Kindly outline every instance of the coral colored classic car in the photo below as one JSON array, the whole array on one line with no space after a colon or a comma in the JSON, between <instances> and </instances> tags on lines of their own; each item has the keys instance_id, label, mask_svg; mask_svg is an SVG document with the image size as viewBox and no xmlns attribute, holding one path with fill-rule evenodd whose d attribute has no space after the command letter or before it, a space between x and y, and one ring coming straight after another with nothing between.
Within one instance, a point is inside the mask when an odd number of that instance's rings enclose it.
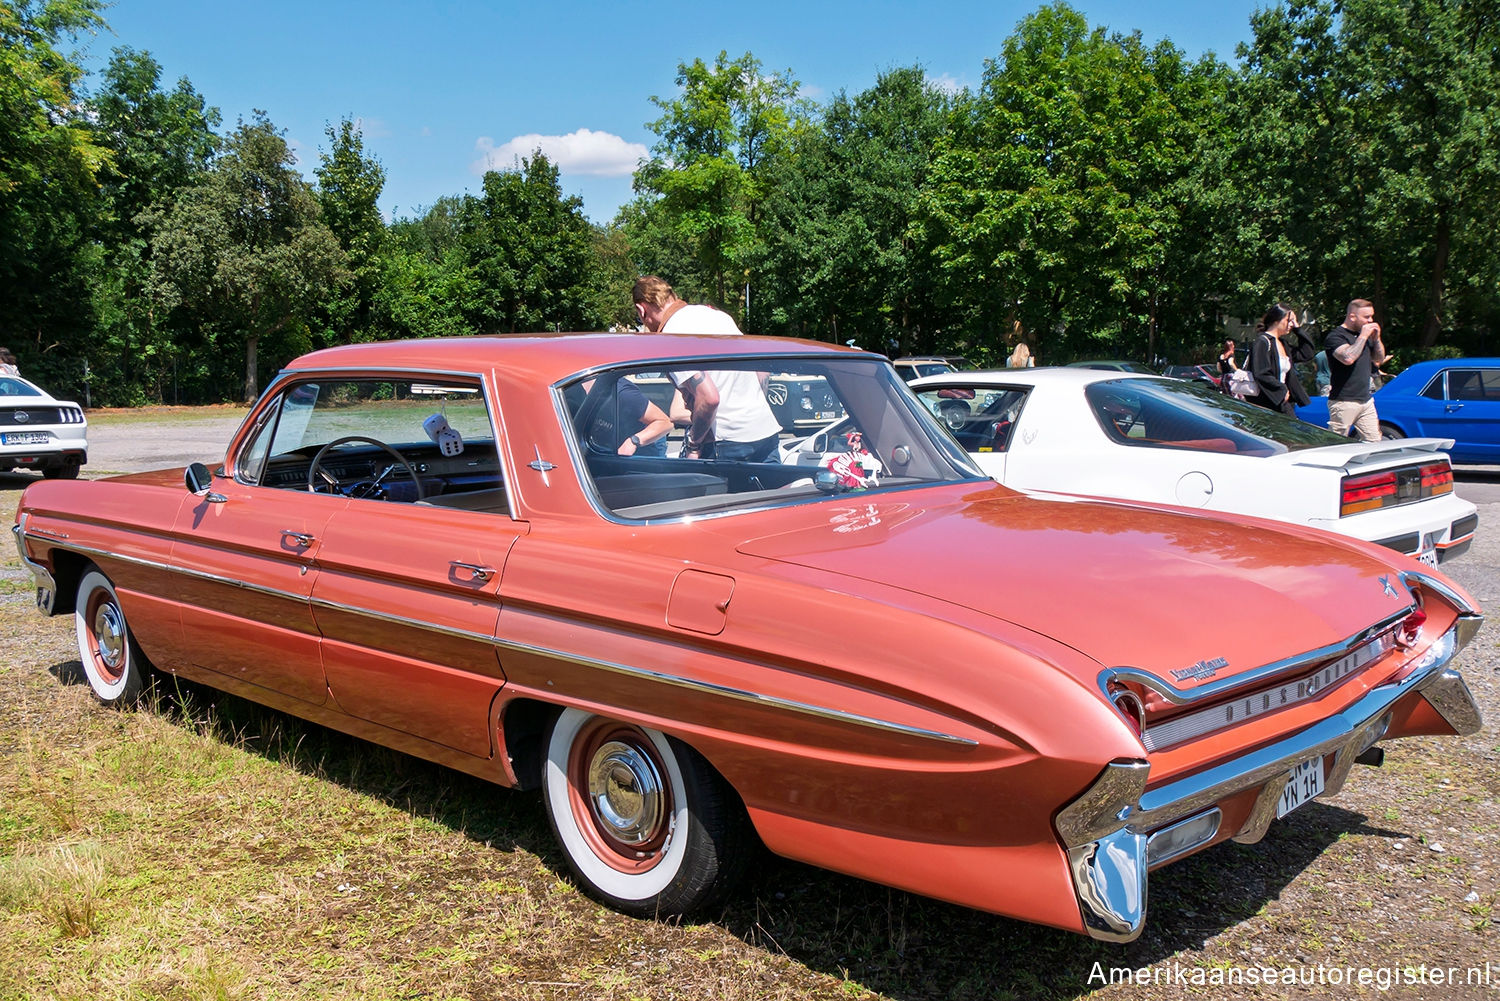
<instances>
[{"instance_id":1,"label":"coral colored classic car","mask_svg":"<svg viewBox=\"0 0 1500 1001\"><path fill-rule=\"evenodd\" d=\"M1474 732L1481 717L1453 661L1483 621L1472 599L1437 571L1378 546L1255 519L1237 523L1139 504L1028 498L985 477L879 356L814 343L749 337L574 335L391 342L326 349L293 361L271 385L228 445L221 465L27 486L13 531L46 613L74 615L84 675L100 700L125 704L138 696L154 667L509 786L535 789L578 884L599 899L634 915L681 914L722 899L757 838L777 854L979 909L1119 941L1137 937L1145 920L1149 870L1224 840L1259 841L1278 816L1341 788L1356 763L1376 764L1389 738ZM621 454L633 415L616 386L637 373L738 369L821 377L856 423L880 470L859 478L821 467ZM1224 608L1250 628L1224 630Z\"/></svg>"},{"instance_id":2,"label":"coral colored classic car","mask_svg":"<svg viewBox=\"0 0 1500 1001\"><path fill-rule=\"evenodd\" d=\"M928 409L941 417L978 466L998 480L1015 489L1122 498L1300 523L1375 542L1435 565L1465 553L1473 541L1478 521L1475 505L1454 494L1452 470L1441 438L1359 443L1231 398L1195 381L1066 368L951 373L915 381L911 387ZM800 461L803 453L841 448L844 422L831 423L822 433L783 448L782 461Z\"/></svg>"},{"instance_id":3,"label":"coral colored classic car","mask_svg":"<svg viewBox=\"0 0 1500 1001\"><path fill-rule=\"evenodd\" d=\"M1500 464L1500 357L1433 360L1413 364L1381 387L1373 396L1383 437L1393 439L1427 436L1450 439L1449 454L1455 464ZM1300 419L1325 427L1328 423L1327 397L1316 397L1297 411Z\"/></svg>"}]
</instances>

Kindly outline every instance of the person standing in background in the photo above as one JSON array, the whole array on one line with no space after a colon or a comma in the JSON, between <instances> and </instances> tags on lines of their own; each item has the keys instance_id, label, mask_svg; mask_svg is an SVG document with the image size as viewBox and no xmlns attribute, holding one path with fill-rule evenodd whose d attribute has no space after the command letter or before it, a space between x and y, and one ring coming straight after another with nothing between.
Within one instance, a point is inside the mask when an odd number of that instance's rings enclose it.
<instances>
[{"instance_id":1,"label":"person standing in background","mask_svg":"<svg viewBox=\"0 0 1500 1001\"><path fill-rule=\"evenodd\" d=\"M688 428L681 458L717 458L753 462L775 462L782 427L764 396L767 374L748 370L692 371L668 373L689 410ZM654 275L639 278L633 288L633 300L643 327L650 332L738 336L742 334L730 315L707 305L691 305L678 298L669 283Z\"/></svg>"},{"instance_id":2,"label":"person standing in background","mask_svg":"<svg viewBox=\"0 0 1500 1001\"><path fill-rule=\"evenodd\" d=\"M1007 361L1006 368L1023 368L1034 367L1035 361L1026 342L1019 342Z\"/></svg>"},{"instance_id":3,"label":"person standing in background","mask_svg":"<svg viewBox=\"0 0 1500 1001\"><path fill-rule=\"evenodd\" d=\"M1236 358L1236 345L1232 339L1226 339L1223 346L1223 350L1218 358L1218 369L1220 377L1220 390L1226 394L1231 393L1231 384L1230 375L1239 368Z\"/></svg>"},{"instance_id":4,"label":"person standing in background","mask_svg":"<svg viewBox=\"0 0 1500 1001\"><path fill-rule=\"evenodd\" d=\"M1315 345L1302 334L1296 311L1278 302L1268 310L1258 326L1259 332L1251 345L1249 367L1255 381L1257 392L1247 397L1248 402L1295 417L1295 407L1309 403L1309 398L1295 370L1295 365L1300 362L1311 361L1315 353Z\"/></svg>"},{"instance_id":5,"label":"person standing in background","mask_svg":"<svg viewBox=\"0 0 1500 1001\"><path fill-rule=\"evenodd\" d=\"M1326 335L1325 344L1330 366L1329 429L1338 434L1348 436L1352 431L1363 441L1380 441L1381 435L1377 413L1372 397L1372 376L1387 357L1382 341L1380 325L1374 321L1374 308L1368 300L1354 299L1349 304L1344 322Z\"/></svg>"}]
</instances>

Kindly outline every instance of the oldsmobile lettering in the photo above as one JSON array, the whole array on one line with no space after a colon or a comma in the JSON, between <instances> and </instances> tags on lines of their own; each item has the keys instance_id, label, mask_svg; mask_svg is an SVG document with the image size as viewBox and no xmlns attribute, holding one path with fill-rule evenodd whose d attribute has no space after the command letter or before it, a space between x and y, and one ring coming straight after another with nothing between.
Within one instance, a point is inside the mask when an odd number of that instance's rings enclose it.
<instances>
[{"instance_id":1,"label":"oldsmobile lettering","mask_svg":"<svg viewBox=\"0 0 1500 1001\"><path fill-rule=\"evenodd\" d=\"M1201 660L1190 667L1172 671L1173 678L1179 682L1189 680L1200 680L1213 677L1218 670L1228 665L1228 660L1223 657L1217 657L1210 660Z\"/></svg>"}]
</instances>

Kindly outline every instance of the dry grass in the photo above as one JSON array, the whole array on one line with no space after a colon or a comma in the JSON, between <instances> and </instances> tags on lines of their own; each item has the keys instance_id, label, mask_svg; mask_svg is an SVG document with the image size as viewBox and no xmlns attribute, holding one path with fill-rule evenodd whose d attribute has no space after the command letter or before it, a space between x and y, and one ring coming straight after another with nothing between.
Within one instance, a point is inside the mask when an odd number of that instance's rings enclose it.
<instances>
[{"instance_id":1,"label":"dry grass","mask_svg":"<svg viewBox=\"0 0 1500 1001\"><path fill-rule=\"evenodd\" d=\"M1394 746L1383 770L1360 769L1339 799L1311 804L1281 824L1258 846L1225 845L1154 875L1148 933L1131 946L1115 946L952 907L768 857L722 912L703 922L678 925L628 919L593 904L565 879L535 796L512 793L197 686L162 686L142 711L118 712L97 707L79 676L70 620L41 618L13 550L0 570L0 630L9 639L0 666L0 999L505 999L1062 998L1344 997L1348 988L1195 989L1178 985L1100 987L1094 966L1221 970L1253 963L1336 966L1471 965L1496 957L1497 748L1491 730L1465 741L1417 740ZM1491 627L1468 658L1470 682L1493 719L1500 651ZM0 518L7 524L23 477L0 477ZM1470 997L1430 987L1385 992L1382 997Z\"/></svg>"}]
</instances>

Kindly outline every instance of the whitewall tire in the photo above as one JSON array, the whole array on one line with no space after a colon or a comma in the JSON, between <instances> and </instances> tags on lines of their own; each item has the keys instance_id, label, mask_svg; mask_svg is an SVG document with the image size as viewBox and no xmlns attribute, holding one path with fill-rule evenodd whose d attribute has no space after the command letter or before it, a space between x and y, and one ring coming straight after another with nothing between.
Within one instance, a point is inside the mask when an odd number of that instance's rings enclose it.
<instances>
[{"instance_id":1,"label":"whitewall tire","mask_svg":"<svg viewBox=\"0 0 1500 1001\"><path fill-rule=\"evenodd\" d=\"M548 737L542 790L549 822L575 876L592 896L621 911L640 916L673 916L695 911L721 899L744 868L751 843L747 818L735 794L705 760L692 749L658 731L568 708L555 720Z\"/></svg>"},{"instance_id":2,"label":"whitewall tire","mask_svg":"<svg viewBox=\"0 0 1500 1001\"><path fill-rule=\"evenodd\" d=\"M138 701L145 687L146 663L131 635L115 589L107 577L96 568L91 567L80 580L75 607L75 629L82 668L93 693L103 703L113 705L132 705Z\"/></svg>"}]
</instances>

